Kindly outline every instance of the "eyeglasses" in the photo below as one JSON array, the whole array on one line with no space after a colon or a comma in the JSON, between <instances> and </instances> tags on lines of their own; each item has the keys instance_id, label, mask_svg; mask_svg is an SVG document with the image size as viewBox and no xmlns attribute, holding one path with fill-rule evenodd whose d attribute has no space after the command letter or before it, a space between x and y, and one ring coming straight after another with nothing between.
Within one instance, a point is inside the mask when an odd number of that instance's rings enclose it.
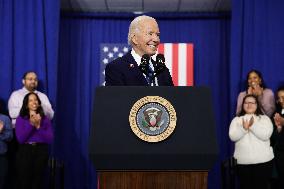
<instances>
[{"instance_id":1,"label":"eyeglasses","mask_svg":"<svg viewBox=\"0 0 284 189\"><path fill-rule=\"evenodd\" d=\"M38 79L36 78L25 78L25 80L33 81L31 80L35 81L38 81Z\"/></svg>"},{"instance_id":2,"label":"eyeglasses","mask_svg":"<svg viewBox=\"0 0 284 189\"><path fill-rule=\"evenodd\" d=\"M257 103L255 102L244 102L245 105L255 105Z\"/></svg>"}]
</instances>

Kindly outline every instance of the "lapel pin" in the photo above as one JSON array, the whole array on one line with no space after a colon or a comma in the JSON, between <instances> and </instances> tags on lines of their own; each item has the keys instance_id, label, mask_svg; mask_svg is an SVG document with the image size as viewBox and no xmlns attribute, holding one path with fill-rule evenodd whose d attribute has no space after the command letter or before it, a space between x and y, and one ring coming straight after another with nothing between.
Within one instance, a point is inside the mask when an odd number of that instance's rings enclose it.
<instances>
[{"instance_id":1,"label":"lapel pin","mask_svg":"<svg viewBox=\"0 0 284 189\"><path fill-rule=\"evenodd\" d=\"M129 66L130 68L134 68L134 64L130 64Z\"/></svg>"}]
</instances>

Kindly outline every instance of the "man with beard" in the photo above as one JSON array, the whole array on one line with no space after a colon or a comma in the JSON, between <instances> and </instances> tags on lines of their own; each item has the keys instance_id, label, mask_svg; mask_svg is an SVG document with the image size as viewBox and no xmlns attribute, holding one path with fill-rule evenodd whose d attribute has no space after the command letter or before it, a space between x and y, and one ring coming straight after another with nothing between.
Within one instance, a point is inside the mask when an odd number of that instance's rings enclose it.
<instances>
[{"instance_id":1,"label":"man with beard","mask_svg":"<svg viewBox=\"0 0 284 189\"><path fill-rule=\"evenodd\" d=\"M54 112L47 96L43 93L36 90L36 89L38 85L38 81L36 73L32 71L29 71L24 74L22 79L23 87L22 89L17 90L12 93L10 97L8 102L8 106L9 114L12 119L12 123L14 127L15 121L18 116L23 103L23 100L26 94L32 92L36 93L39 97L41 101L44 112L46 116L50 119L52 119L54 115Z\"/></svg>"},{"instance_id":2,"label":"man with beard","mask_svg":"<svg viewBox=\"0 0 284 189\"><path fill-rule=\"evenodd\" d=\"M31 92L32 92L36 93L41 101L41 105L43 109L44 113L50 120L53 118L54 114L52 107L48 98L45 94L41 92L36 90L36 89L38 85L38 81L36 73L32 71L25 72L22 78L23 87L22 88L12 92L12 93L8 101L8 106L9 114L12 120L12 127L15 128L16 118L19 116L20 110L22 106L25 95ZM16 163L15 157L18 149L18 143L16 139L16 137L14 137L12 141L7 145L9 145L9 149L7 154L9 163L10 165L8 171L8 181L9 188L13 188L15 184L13 180L15 173L16 172L12 171L16 169L15 165ZM15 136L15 129L13 129L13 132Z\"/></svg>"},{"instance_id":3,"label":"man with beard","mask_svg":"<svg viewBox=\"0 0 284 189\"><path fill-rule=\"evenodd\" d=\"M153 66L152 64L156 57L158 46L160 43L160 33L158 25L155 19L151 17L143 15L135 18L131 23L129 27L128 39L128 43L132 46L132 50L122 57L115 60L107 65L105 71L105 76L106 86L110 86L114 85L119 86L146 86L150 85L159 86L173 86L172 79L168 69L166 68L160 73L157 76L154 81L141 72L139 68L141 61L142 55L147 55L151 57L150 67L153 71Z\"/></svg>"}]
</instances>

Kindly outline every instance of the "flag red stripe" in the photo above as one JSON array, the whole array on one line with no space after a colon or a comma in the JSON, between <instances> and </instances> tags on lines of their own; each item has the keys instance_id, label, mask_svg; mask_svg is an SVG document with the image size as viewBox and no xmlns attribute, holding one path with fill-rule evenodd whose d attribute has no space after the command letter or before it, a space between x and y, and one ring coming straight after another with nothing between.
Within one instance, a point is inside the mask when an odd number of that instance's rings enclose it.
<instances>
[{"instance_id":1,"label":"flag red stripe","mask_svg":"<svg viewBox=\"0 0 284 189\"><path fill-rule=\"evenodd\" d=\"M172 50L172 76L173 82L175 86L178 86L178 73L179 75L178 70L178 43L177 45L176 43L171 46L173 47Z\"/></svg>"},{"instance_id":2,"label":"flag red stripe","mask_svg":"<svg viewBox=\"0 0 284 189\"><path fill-rule=\"evenodd\" d=\"M193 86L194 80L194 68L193 63L194 59L193 48L193 44L188 44L187 47L187 86Z\"/></svg>"},{"instance_id":3,"label":"flag red stripe","mask_svg":"<svg viewBox=\"0 0 284 189\"><path fill-rule=\"evenodd\" d=\"M100 179L98 175L97 178L97 189L100 189Z\"/></svg>"},{"instance_id":4,"label":"flag red stripe","mask_svg":"<svg viewBox=\"0 0 284 189\"><path fill-rule=\"evenodd\" d=\"M159 54L164 54L164 44L159 44L158 51Z\"/></svg>"}]
</instances>

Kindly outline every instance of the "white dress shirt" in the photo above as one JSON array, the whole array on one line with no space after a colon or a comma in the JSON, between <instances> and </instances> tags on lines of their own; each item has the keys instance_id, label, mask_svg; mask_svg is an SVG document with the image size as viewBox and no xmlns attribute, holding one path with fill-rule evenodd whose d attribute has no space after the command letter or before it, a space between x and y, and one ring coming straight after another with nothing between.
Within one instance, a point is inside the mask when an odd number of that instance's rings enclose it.
<instances>
[{"instance_id":1,"label":"white dress shirt","mask_svg":"<svg viewBox=\"0 0 284 189\"><path fill-rule=\"evenodd\" d=\"M8 101L8 106L9 114L12 119L12 123L14 127L16 119L18 117L23 103L23 100L26 94L27 94L31 91L29 91L24 87L21 89L17 90L12 93ZM49 100L47 96L43 93L36 90L33 92L36 93L41 101L41 105L46 116L50 119L52 119L54 115L54 112L51 105Z\"/></svg>"},{"instance_id":2,"label":"white dress shirt","mask_svg":"<svg viewBox=\"0 0 284 189\"><path fill-rule=\"evenodd\" d=\"M131 51L131 54L139 67L139 64L140 66L141 60L142 57L135 52L133 48ZM151 67L153 71L154 69L154 67L151 61L152 58L155 62L157 54L157 52L155 55L151 56L150 63L149 61L150 65L150 67ZM158 86L158 82L157 77L153 78L155 79L155 86ZM145 76L147 75L143 74L145 78L147 77ZM153 82L151 85L153 86Z\"/></svg>"}]
</instances>

